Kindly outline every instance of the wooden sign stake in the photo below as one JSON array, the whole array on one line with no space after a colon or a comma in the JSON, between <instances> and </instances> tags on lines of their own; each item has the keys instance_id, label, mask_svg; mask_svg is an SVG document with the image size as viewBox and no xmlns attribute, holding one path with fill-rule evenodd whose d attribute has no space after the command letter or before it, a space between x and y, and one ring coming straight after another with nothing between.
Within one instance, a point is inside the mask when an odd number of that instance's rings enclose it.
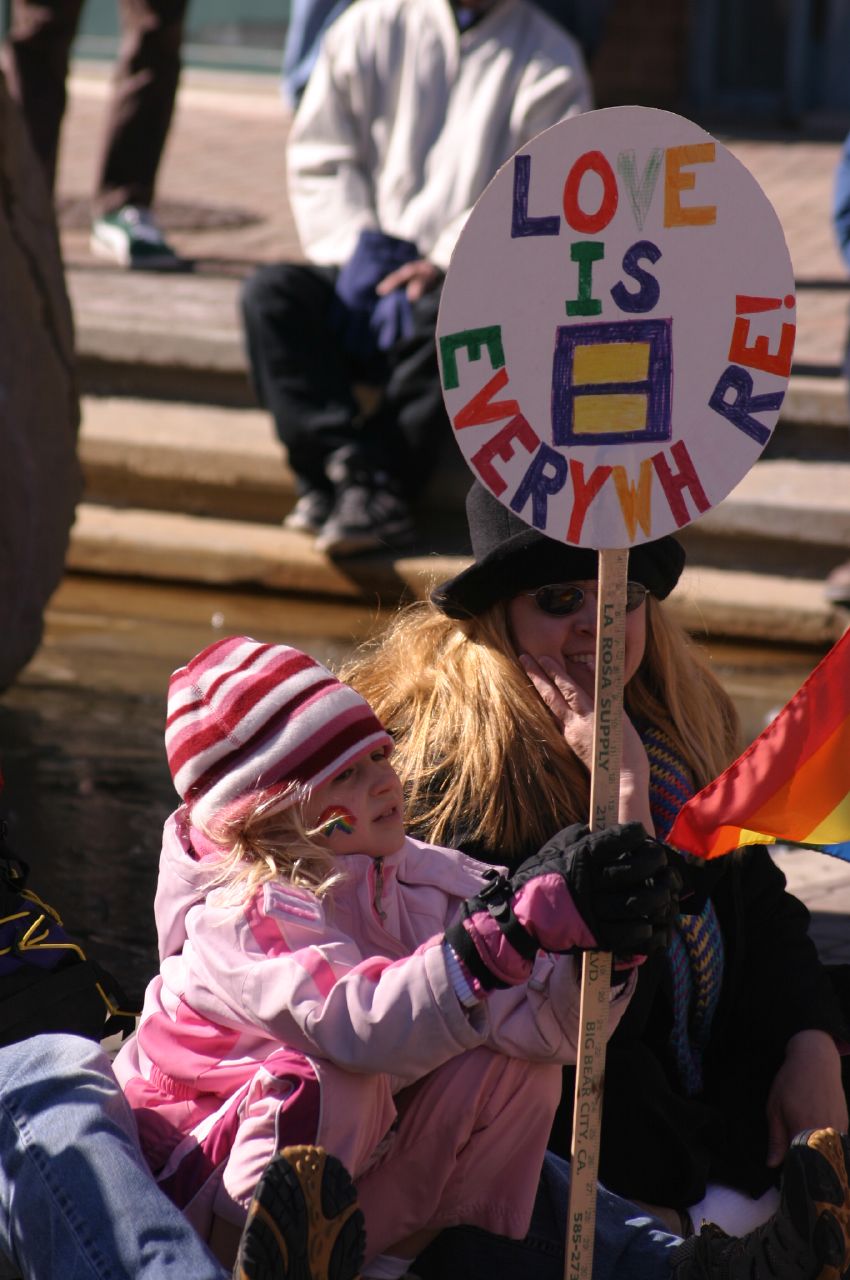
<instances>
[{"instance_id":1,"label":"wooden sign stake","mask_svg":"<svg viewBox=\"0 0 850 1280\"><path fill-rule=\"evenodd\" d=\"M594 951L583 953L573 1129L571 1148L571 1182L565 1251L565 1280L591 1280L594 1240L601 1117L611 969L611 953ZM599 552L598 606L596 644L593 756L591 776L590 825L593 831L618 822L621 760L625 642L625 603L629 550L603 550Z\"/></svg>"}]
</instances>

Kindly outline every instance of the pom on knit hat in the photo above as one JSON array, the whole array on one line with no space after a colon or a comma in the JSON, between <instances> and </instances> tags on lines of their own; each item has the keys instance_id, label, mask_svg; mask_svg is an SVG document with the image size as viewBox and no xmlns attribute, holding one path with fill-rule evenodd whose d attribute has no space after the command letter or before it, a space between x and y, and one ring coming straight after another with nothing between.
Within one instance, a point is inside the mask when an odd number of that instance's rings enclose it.
<instances>
[{"instance_id":1,"label":"pom on knit hat","mask_svg":"<svg viewBox=\"0 0 850 1280\"><path fill-rule=\"evenodd\" d=\"M214 643L173 674L169 686L165 739L168 762L176 789L191 811L193 824L200 827L216 813L248 795L285 791L294 785L305 788L323 783L368 749L378 747L392 748L392 739L362 697L307 654L291 647L260 643L247 637L229 637Z\"/></svg>"}]
</instances>

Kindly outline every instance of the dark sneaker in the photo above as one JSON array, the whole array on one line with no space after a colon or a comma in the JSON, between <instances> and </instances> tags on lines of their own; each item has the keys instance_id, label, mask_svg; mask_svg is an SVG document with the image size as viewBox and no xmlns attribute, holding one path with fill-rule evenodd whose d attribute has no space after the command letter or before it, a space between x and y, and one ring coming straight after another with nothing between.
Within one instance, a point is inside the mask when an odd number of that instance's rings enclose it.
<instances>
[{"instance_id":1,"label":"dark sneaker","mask_svg":"<svg viewBox=\"0 0 850 1280\"><path fill-rule=\"evenodd\" d=\"M90 240L90 248L94 254L132 269L165 270L179 270L184 264L173 248L168 244L149 209L127 204L117 211L97 218L93 223Z\"/></svg>"},{"instance_id":2,"label":"dark sneaker","mask_svg":"<svg viewBox=\"0 0 850 1280\"><path fill-rule=\"evenodd\" d=\"M326 474L334 485L335 503L316 540L316 548L330 555L339 557L408 545L413 538L414 526L409 507L397 480L354 445L346 445L336 450L326 461Z\"/></svg>"},{"instance_id":3,"label":"dark sneaker","mask_svg":"<svg viewBox=\"0 0 850 1280\"><path fill-rule=\"evenodd\" d=\"M254 1193L233 1272L233 1280L356 1280L363 1260L365 1245L365 1226L351 1179L341 1162L320 1148L311 1146L285 1147L267 1166Z\"/></svg>"},{"instance_id":4,"label":"dark sneaker","mask_svg":"<svg viewBox=\"0 0 850 1280\"><path fill-rule=\"evenodd\" d=\"M328 520L323 525L316 540L316 548L331 556L342 557L389 548L397 548L409 545L413 538L414 525L407 503L393 491L380 486L380 476L376 476L375 486L352 486L341 493Z\"/></svg>"},{"instance_id":5,"label":"dark sneaker","mask_svg":"<svg viewBox=\"0 0 850 1280\"><path fill-rule=\"evenodd\" d=\"M699 1235L690 1237L673 1253L672 1280L842 1280L850 1267L850 1138L831 1129L802 1132L794 1139L784 1163L780 1206L775 1215L761 1227L741 1238L730 1237L712 1224L704 1225Z\"/></svg>"},{"instance_id":6,"label":"dark sneaker","mask_svg":"<svg viewBox=\"0 0 850 1280\"><path fill-rule=\"evenodd\" d=\"M334 496L331 490L307 489L299 498L284 520L283 525L287 530L310 534L317 534L330 515L333 507Z\"/></svg>"}]
</instances>

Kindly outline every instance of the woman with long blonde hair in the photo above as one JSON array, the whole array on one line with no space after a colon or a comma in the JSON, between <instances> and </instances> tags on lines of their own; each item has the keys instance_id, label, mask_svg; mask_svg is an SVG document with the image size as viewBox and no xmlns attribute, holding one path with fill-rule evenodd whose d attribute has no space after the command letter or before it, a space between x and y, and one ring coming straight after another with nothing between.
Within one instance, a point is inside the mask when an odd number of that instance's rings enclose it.
<instances>
[{"instance_id":1,"label":"woman with long blonde hair","mask_svg":"<svg viewBox=\"0 0 850 1280\"><path fill-rule=\"evenodd\" d=\"M633 1003L611 1041L607 1059L600 1178L617 1193L659 1209L671 1224L709 1219L732 1232L759 1225L775 1208L779 1169L795 1132L821 1126L848 1127L836 1038L845 1035L831 987L807 933L808 912L786 891L784 877L760 845L705 866L678 858L685 889L671 946L642 966ZM597 553L555 542L526 526L476 483L466 503L475 562L397 618L385 636L358 654L343 674L365 696L396 741L395 763L404 784L411 831L421 838L458 847L485 861L517 865L551 829L588 818L595 661ZM635 819L664 840L683 801L723 770L740 750L735 708L702 655L661 603L677 584L685 559L681 544L669 537L634 547L629 551L620 819ZM574 1071L567 1069L562 1105L549 1146L568 1153Z\"/></svg>"}]
</instances>

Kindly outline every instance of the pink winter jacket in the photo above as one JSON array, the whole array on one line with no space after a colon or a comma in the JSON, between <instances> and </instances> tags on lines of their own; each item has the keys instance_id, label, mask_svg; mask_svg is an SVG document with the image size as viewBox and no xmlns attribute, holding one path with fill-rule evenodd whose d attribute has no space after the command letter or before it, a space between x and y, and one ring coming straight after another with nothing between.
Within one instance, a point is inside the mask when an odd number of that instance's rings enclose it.
<instances>
[{"instance_id":1,"label":"pink winter jacket","mask_svg":"<svg viewBox=\"0 0 850 1280\"><path fill-rule=\"evenodd\" d=\"M324 1062L354 1073L387 1074L393 1094L464 1051L484 1044L509 1056L554 1063L575 1063L579 992L578 968L572 956L539 955L528 984L494 992L471 1011L464 1008L453 989L441 941L446 926L457 917L461 902L479 890L486 867L459 852L407 839L397 853L379 860L356 854L341 860L348 877L321 901L309 892L278 882L267 882L246 905L226 905L221 890L206 891L210 864L194 858L180 810L166 822L155 908L162 967L148 987L138 1033L122 1047L114 1066L122 1085L141 1078L165 1099L231 1095L281 1043L308 1056L322 1081ZM610 1032L616 1026L634 987L634 976L611 1001Z\"/></svg>"}]
</instances>

